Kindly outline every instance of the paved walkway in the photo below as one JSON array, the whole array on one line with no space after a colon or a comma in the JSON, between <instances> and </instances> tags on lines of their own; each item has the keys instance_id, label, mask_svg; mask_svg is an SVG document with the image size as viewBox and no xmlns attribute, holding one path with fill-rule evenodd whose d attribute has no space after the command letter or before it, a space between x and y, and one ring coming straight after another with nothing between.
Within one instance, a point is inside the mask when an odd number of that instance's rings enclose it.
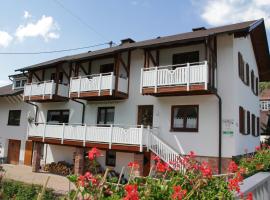
<instances>
[{"instance_id":1,"label":"paved walkway","mask_svg":"<svg viewBox=\"0 0 270 200\"><path fill-rule=\"evenodd\" d=\"M62 176L55 175L46 173L33 173L31 167L22 165L17 165L3 164L3 167L6 171L5 178L19 181L31 184L43 185L45 182L48 176L50 176L49 182L47 187L50 188L54 189L57 193L66 194L69 190L69 182L67 178ZM76 187L72 184L70 184L70 189L74 189Z\"/></svg>"}]
</instances>

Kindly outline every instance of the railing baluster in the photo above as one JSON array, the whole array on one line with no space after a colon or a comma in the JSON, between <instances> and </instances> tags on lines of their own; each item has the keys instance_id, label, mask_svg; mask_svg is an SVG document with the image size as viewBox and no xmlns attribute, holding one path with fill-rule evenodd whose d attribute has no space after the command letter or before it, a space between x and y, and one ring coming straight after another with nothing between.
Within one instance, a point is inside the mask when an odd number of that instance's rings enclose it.
<instances>
[{"instance_id":1,"label":"railing baluster","mask_svg":"<svg viewBox=\"0 0 270 200\"><path fill-rule=\"evenodd\" d=\"M65 127L65 123L63 123L62 132L61 144L65 143L64 142L64 137Z\"/></svg>"},{"instance_id":2,"label":"railing baluster","mask_svg":"<svg viewBox=\"0 0 270 200\"><path fill-rule=\"evenodd\" d=\"M110 131L109 144L109 149L113 148L112 147L112 143L113 131L113 126L111 123L110 127Z\"/></svg>"},{"instance_id":3,"label":"railing baluster","mask_svg":"<svg viewBox=\"0 0 270 200\"><path fill-rule=\"evenodd\" d=\"M157 93L158 79L158 69L159 68L155 67L155 93Z\"/></svg>"}]
</instances>

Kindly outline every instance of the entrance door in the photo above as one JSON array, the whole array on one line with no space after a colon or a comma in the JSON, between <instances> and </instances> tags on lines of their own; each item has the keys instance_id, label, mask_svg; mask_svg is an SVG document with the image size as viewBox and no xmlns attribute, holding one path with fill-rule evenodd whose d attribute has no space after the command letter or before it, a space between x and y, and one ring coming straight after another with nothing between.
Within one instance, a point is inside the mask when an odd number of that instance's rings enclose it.
<instances>
[{"instance_id":1,"label":"entrance door","mask_svg":"<svg viewBox=\"0 0 270 200\"><path fill-rule=\"evenodd\" d=\"M19 140L11 140L10 138L8 146L8 156L7 160L9 164L19 164L19 159L20 151L21 141Z\"/></svg>"},{"instance_id":2,"label":"entrance door","mask_svg":"<svg viewBox=\"0 0 270 200\"><path fill-rule=\"evenodd\" d=\"M138 113L137 124L140 125L144 125L145 127L150 126L152 127L153 125L153 105L139 105L138 108Z\"/></svg>"},{"instance_id":3,"label":"entrance door","mask_svg":"<svg viewBox=\"0 0 270 200\"><path fill-rule=\"evenodd\" d=\"M33 142L31 141L26 141L25 146L25 150L24 161L24 165L26 165L31 166L32 164L32 156L33 146Z\"/></svg>"}]
</instances>

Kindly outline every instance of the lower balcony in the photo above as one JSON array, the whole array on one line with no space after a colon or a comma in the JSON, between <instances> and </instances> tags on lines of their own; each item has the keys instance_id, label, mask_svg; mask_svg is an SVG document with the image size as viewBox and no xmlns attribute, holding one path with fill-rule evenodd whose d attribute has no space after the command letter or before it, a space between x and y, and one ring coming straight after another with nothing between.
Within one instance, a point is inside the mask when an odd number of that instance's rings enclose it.
<instances>
[{"instance_id":1,"label":"lower balcony","mask_svg":"<svg viewBox=\"0 0 270 200\"><path fill-rule=\"evenodd\" d=\"M63 124L34 123L30 123L28 127L28 139L35 141L47 143L52 144L59 144L76 146L93 147L97 147L107 149L134 151L142 152L145 147L147 140L147 136L150 129L143 128L143 126L132 126L110 125L97 125Z\"/></svg>"},{"instance_id":2,"label":"lower balcony","mask_svg":"<svg viewBox=\"0 0 270 200\"><path fill-rule=\"evenodd\" d=\"M75 77L71 79L70 84L70 95L69 93L70 98L73 98L89 100L93 100L116 99L123 99L127 97L128 91L128 80L129 79L120 77L116 80L116 76L112 73L104 73L100 74L97 74L86 76Z\"/></svg>"},{"instance_id":3,"label":"lower balcony","mask_svg":"<svg viewBox=\"0 0 270 200\"><path fill-rule=\"evenodd\" d=\"M207 61L203 61L203 62L172 65L155 67L147 68L143 68L141 71L141 93L145 95L161 96L174 95L199 94L203 94L208 92L208 68Z\"/></svg>"},{"instance_id":4,"label":"lower balcony","mask_svg":"<svg viewBox=\"0 0 270 200\"><path fill-rule=\"evenodd\" d=\"M63 84L57 84L52 80L53 81L48 81L32 83L29 83L24 86L24 95L23 97L24 101L44 102L51 101L64 101L68 99L68 86Z\"/></svg>"}]
</instances>

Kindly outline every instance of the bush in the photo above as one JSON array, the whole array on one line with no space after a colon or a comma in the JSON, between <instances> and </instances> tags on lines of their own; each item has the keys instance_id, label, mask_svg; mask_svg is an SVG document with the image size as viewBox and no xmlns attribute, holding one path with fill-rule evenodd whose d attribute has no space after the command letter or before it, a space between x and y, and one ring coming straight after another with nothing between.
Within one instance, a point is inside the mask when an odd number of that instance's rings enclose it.
<instances>
[{"instance_id":1,"label":"bush","mask_svg":"<svg viewBox=\"0 0 270 200\"><path fill-rule=\"evenodd\" d=\"M21 182L10 180L4 180L2 183L1 187L2 191L2 198L0 199L7 200L11 200L9 199L16 200L28 200L37 199L38 193L41 192L42 188L41 186L26 184ZM58 199L58 196L52 192L54 191L50 189L47 189L44 195L43 200L54 200Z\"/></svg>"}]
</instances>

